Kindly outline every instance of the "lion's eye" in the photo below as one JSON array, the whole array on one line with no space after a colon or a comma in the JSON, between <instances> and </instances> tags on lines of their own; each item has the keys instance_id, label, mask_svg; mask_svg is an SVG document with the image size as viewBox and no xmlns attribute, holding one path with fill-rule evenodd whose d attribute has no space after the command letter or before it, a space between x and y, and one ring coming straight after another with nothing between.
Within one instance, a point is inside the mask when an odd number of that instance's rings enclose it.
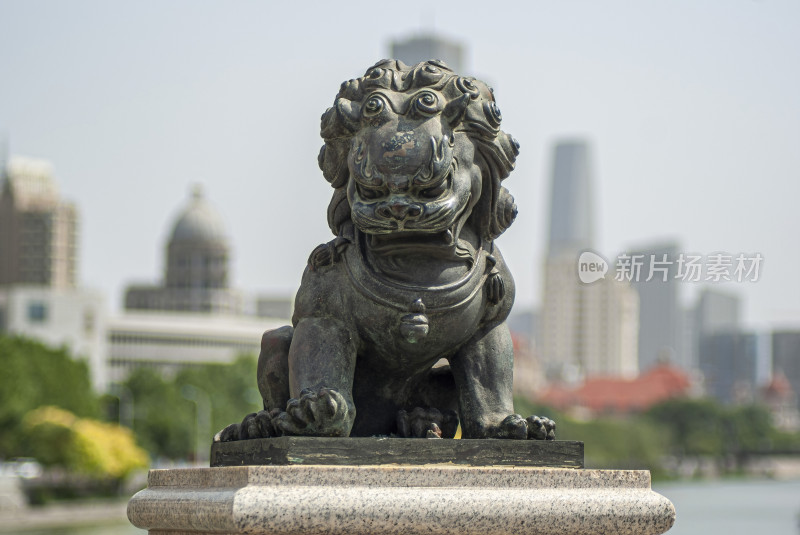
<instances>
[{"instance_id":1,"label":"lion's eye","mask_svg":"<svg viewBox=\"0 0 800 535\"><path fill-rule=\"evenodd\" d=\"M419 192L420 196L426 198L430 199L434 199L440 197L446 190L446 182L442 182L442 183L435 187L422 190Z\"/></svg>"},{"instance_id":2,"label":"lion's eye","mask_svg":"<svg viewBox=\"0 0 800 535\"><path fill-rule=\"evenodd\" d=\"M364 106L364 115L368 117L374 116L378 114L383 110L384 106L384 102L382 98L378 96L371 96L367 101Z\"/></svg>"},{"instance_id":3,"label":"lion's eye","mask_svg":"<svg viewBox=\"0 0 800 535\"><path fill-rule=\"evenodd\" d=\"M415 100L414 103L415 108L422 113L427 114L433 114L439 112L438 99L435 94L426 91L418 95Z\"/></svg>"},{"instance_id":4,"label":"lion's eye","mask_svg":"<svg viewBox=\"0 0 800 535\"><path fill-rule=\"evenodd\" d=\"M357 185L357 191L359 196L363 199L369 200L373 200L381 197L384 194L379 190L363 187L361 185Z\"/></svg>"}]
</instances>

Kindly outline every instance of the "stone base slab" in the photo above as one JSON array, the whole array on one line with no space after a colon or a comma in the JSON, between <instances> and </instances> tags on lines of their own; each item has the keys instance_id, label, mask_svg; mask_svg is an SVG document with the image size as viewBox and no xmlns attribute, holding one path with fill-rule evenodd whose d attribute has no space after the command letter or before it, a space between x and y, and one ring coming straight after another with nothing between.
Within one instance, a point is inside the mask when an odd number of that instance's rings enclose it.
<instances>
[{"instance_id":1,"label":"stone base slab","mask_svg":"<svg viewBox=\"0 0 800 535\"><path fill-rule=\"evenodd\" d=\"M244 440L211 444L211 466L276 465L300 464L311 465L410 465L459 464L476 466L499 465L528 466L562 468L584 468L584 446L582 442L568 441L502 440L469 439L451 440L392 438L355 438L287 437Z\"/></svg>"},{"instance_id":2,"label":"stone base slab","mask_svg":"<svg viewBox=\"0 0 800 535\"><path fill-rule=\"evenodd\" d=\"M617 535L654 535L666 532L674 523L675 511L670 501L651 490L649 471L595 470L520 467L422 466L302 466L293 465L151 470L148 479L148 488L136 494L128 504L129 521L153 535L232 534L280 535L414 535L418 534L465 535Z\"/></svg>"}]
</instances>

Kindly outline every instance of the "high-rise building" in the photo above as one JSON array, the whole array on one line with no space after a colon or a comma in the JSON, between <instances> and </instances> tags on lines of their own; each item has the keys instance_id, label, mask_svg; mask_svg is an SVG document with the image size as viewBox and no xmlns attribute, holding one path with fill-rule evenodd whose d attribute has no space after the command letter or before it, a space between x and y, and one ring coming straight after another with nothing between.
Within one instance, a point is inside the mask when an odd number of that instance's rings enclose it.
<instances>
[{"instance_id":1,"label":"high-rise building","mask_svg":"<svg viewBox=\"0 0 800 535\"><path fill-rule=\"evenodd\" d=\"M594 215L590 153L588 144L581 140L561 141L555 146L552 173L549 237L548 242L548 257L552 258L564 252L571 254L592 247L594 242Z\"/></svg>"},{"instance_id":2,"label":"high-rise building","mask_svg":"<svg viewBox=\"0 0 800 535\"><path fill-rule=\"evenodd\" d=\"M677 364L686 370L698 370L698 359L702 338L715 334L739 332L740 328L740 315L741 301L738 295L717 290L716 288L706 287L701 290L694 306L684 311L684 333L683 348L678 354Z\"/></svg>"},{"instance_id":3,"label":"high-rise building","mask_svg":"<svg viewBox=\"0 0 800 535\"><path fill-rule=\"evenodd\" d=\"M88 362L92 383L97 390L102 390L106 385L105 300L100 292L79 288L77 268L78 216L76 206L62 200L49 162L13 156L7 164L0 166L1 183L0 204L0 332L29 337L54 346L66 346L74 357Z\"/></svg>"},{"instance_id":4,"label":"high-rise building","mask_svg":"<svg viewBox=\"0 0 800 535\"><path fill-rule=\"evenodd\" d=\"M47 161L15 157L4 167L0 197L0 285L25 284L63 289L75 287L77 274L77 233L78 215L75 206L61 199L51 166Z\"/></svg>"},{"instance_id":5,"label":"high-rise building","mask_svg":"<svg viewBox=\"0 0 800 535\"><path fill-rule=\"evenodd\" d=\"M699 294L695 310L695 320L698 332L702 334L711 334L719 332L726 332L738 330L740 326L740 318L741 300L738 295L724 292L710 288L704 288Z\"/></svg>"},{"instance_id":6,"label":"high-rise building","mask_svg":"<svg viewBox=\"0 0 800 535\"><path fill-rule=\"evenodd\" d=\"M762 350L763 346L760 342L761 335L734 331L732 332L720 332L704 336L701 340L698 354L699 368L702 373L706 394L724 404L744 404L754 402L759 385L759 369L761 361L770 357Z\"/></svg>"},{"instance_id":7,"label":"high-rise building","mask_svg":"<svg viewBox=\"0 0 800 535\"><path fill-rule=\"evenodd\" d=\"M580 281L578 275L578 259L581 252L593 246L593 220L591 163L588 144L578 139L560 143L555 147L552 171L552 190L548 250L545 264L543 305L539 322L540 357L548 377L569 380L598 375L632 377L638 374L637 358L638 308L637 296L627 283L619 282L610 275L587 285Z\"/></svg>"},{"instance_id":8,"label":"high-rise building","mask_svg":"<svg viewBox=\"0 0 800 535\"><path fill-rule=\"evenodd\" d=\"M163 285L132 285L126 290L125 308L129 310L149 310L212 313L240 313L242 308L242 298L239 292L229 288L229 269L230 247L222 219L212 205L206 200L200 187L195 185L189 203L181 212L175 222L167 244Z\"/></svg>"},{"instance_id":9,"label":"high-rise building","mask_svg":"<svg viewBox=\"0 0 800 535\"><path fill-rule=\"evenodd\" d=\"M463 75L464 61L464 49L461 44L433 35L417 35L401 41L395 41L391 43L391 55L393 59L397 59L409 65L414 65L421 62L433 59L443 60L452 70Z\"/></svg>"},{"instance_id":10,"label":"high-rise building","mask_svg":"<svg viewBox=\"0 0 800 535\"><path fill-rule=\"evenodd\" d=\"M633 285L639 296L639 337L638 346L639 368L644 370L659 362L668 360L688 371L686 349L684 342L684 330L683 312L680 306L677 280L679 247L676 243L671 242L638 248L629 255L641 264L638 277L634 276Z\"/></svg>"}]
</instances>

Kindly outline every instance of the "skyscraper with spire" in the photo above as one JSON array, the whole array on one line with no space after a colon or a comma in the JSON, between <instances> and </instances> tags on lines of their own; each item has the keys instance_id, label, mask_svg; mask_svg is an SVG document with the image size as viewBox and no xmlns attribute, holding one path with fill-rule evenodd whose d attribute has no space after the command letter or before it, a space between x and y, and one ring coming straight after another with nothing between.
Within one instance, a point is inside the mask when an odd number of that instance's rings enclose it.
<instances>
[{"instance_id":1,"label":"skyscraper with spire","mask_svg":"<svg viewBox=\"0 0 800 535\"><path fill-rule=\"evenodd\" d=\"M570 380L594 375L637 376L638 297L630 286L613 280L613 268L606 277L589 284L582 283L578 276L578 260L580 253L594 246L594 220L592 163L589 144L582 140L569 140L555 144L551 174L551 196L547 254L545 264L543 301L540 322L540 356L548 377Z\"/></svg>"}]
</instances>

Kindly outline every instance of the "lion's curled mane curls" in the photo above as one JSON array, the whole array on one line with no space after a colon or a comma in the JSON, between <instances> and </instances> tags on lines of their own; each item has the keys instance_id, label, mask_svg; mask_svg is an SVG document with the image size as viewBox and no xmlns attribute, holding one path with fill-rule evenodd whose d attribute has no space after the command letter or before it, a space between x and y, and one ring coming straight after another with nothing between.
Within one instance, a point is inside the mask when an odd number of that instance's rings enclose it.
<instances>
[{"instance_id":1,"label":"lion's curled mane curls","mask_svg":"<svg viewBox=\"0 0 800 535\"><path fill-rule=\"evenodd\" d=\"M365 96L378 89L408 94L423 88L432 88L441 92L448 100L450 119L455 131L464 132L476 148L476 162L481 168L483 183L479 201L467 223L480 233L489 242L504 232L514 221L517 211L513 198L501 183L512 172L519 149L518 141L500 129L502 115L495 101L492 89L476 78L458 76L443 62L433 60L410 67L400 61L385 59L370 67L362 77L343 82L333 104L321 117L321 136L325 142L319 153L318 162L325 178L335 190L328 208L328 224L334 234L341 235L343 226L351 220L346 191L349 174L347 156L350 151L353 134L358 130L358 109Z\"/></svg>"}]
</instances>

